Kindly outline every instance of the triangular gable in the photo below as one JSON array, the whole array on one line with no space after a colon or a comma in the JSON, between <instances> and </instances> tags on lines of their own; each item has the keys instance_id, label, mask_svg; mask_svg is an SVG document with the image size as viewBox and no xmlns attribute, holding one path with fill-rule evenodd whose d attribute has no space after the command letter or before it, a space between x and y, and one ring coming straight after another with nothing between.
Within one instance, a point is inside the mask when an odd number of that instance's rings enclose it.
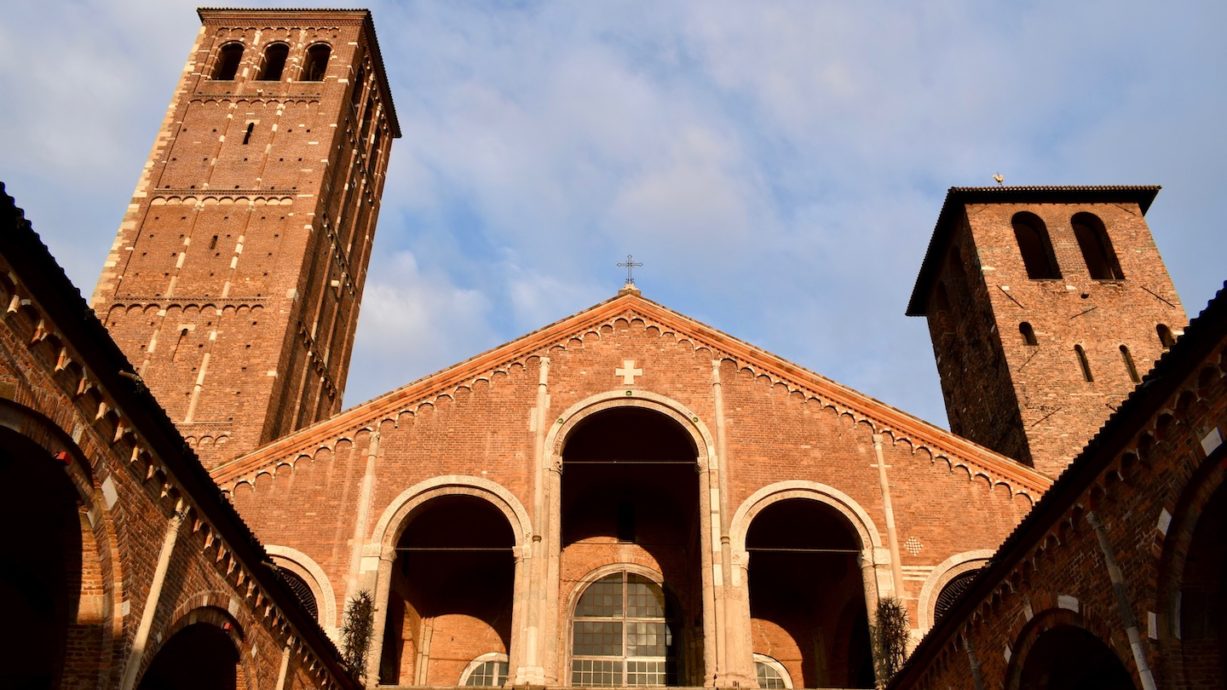
<instances>
[{"instance_id":1,"label":"triangular gable","mask_svg":"<svg viewBox=\"0 0 1227 690\"><path fill-rule=\"evenodd\" d=\"M318 423L295 432L214 469L213 476L222 486L254 475L286 457L312 453L339 436L377 427L380 421L427 402L528 357L547 353L549 349L620 319L639 319L713 352L714 357L728 359L741 367L803 392L897 440L906 439L914 449L926 448L935 456L947 456L952 465L965 464L970 474L983 474L992 483L1002 481L1035 500L1047 489L1052 480L1039 472L830 379L645 298L637 292L624 291L613 298L440 371L417 380Z\"/></svg>"}]
</instances>

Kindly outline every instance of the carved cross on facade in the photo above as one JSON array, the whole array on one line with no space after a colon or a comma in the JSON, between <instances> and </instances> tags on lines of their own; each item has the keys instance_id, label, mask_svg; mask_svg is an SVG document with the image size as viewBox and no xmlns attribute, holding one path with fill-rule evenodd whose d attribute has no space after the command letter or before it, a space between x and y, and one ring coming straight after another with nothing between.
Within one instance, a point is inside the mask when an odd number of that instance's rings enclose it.
<instances>
[{"instance_id":1,"label":"carved cross on facade","mask_svg":"<svg viewBox=\"0 0 1227 690\"><path fill-rule=\"evenodd\" d=\"M635 364L634 360L624 360L623 367L615 369L615 375L623 378L623 383L627 385L633 385L635 382L635 377L643 374L643 369L639 368L635 368Z\"/></svg>"}]
</instances>

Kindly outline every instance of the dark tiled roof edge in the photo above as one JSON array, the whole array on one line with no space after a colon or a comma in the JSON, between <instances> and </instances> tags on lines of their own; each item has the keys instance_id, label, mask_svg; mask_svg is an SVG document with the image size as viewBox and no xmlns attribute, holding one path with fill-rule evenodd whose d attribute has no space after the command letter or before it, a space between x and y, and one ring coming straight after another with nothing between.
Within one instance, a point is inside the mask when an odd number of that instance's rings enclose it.
<instances>
[{"instance_id":1,"label":"dark tiled roof edge","mask_svg":"<svg viewBox=\"0 0 1227 690\"><path fill-rule=\"evenodd\" d=\"M1013 202L1036 203L1066 203L1075 202L1096 203L1118 201L1137 202L1145 215L1161 187L1157 185L1090 185L1040 186L950 187L940 212L906 310L907 316L922 316L926 314L928 296L949 243L957 213L968 203L1008 203Z\"/></svg>"},{"instance_id":2,"label":"dark tiled roof edge","mask_svg":"<svg viewBox=\"0 0 1227 690\"><path fill-rule=\"evenodd\" d=\"M342 686L355 690L360 687L347 673L338 651L315 619L308 615L289 586L264 563L271 560L263 546L213 480L153 395L146 388L119 374L135 370L32 227L0 181L0 250L24 287L47 313L68 342L74 344L89 371L93 374L158 457L167 466L201 512L220 533L265 592L269 595Z\"/></svg>"},{"instance_id":3,"label":"dark tiled roof edge","mask_svg":"<svg viewBox=\"0 0 1227 690\"><path fill-rule=\"evenodd\" d=\"M976 607L1070 509L1134 437L1227 337L1227 286L1226 282L1169 351L1165 353L1146 376L1001 545L984 569L919 644L903 668L888 687L897 690L908 687L924 670L923 663L942 649L956 633Z\"/></svg>"}]
</instances>

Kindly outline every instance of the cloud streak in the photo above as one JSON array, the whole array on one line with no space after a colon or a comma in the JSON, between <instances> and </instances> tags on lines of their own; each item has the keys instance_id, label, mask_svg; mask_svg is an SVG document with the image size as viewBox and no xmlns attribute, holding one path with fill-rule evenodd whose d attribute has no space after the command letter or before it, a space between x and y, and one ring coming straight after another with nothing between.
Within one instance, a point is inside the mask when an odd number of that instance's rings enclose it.
<instances>
[{"instance_id":1,"label":"cloud streak","mask_svg":"<svg viewBox=\"0 0 1227 690\"><path fill-rule=\"evenodd\" d=\"M992 7L966 0L942 0L910 6L884 2L535 3L374 2L374 14L405 137L394 146L346 402L351 405L390 388L389 376L408 381L606 298L620 286L619 258L632 252L646 263L638 279L647 296L927 419L945 420L925 327L901 315L945 190L950 185L986 184L999 169L1011 184L1161 182L1166 188L1148 217L1187 307L1195 313L1225 277L1215 258L1223 203L1213 181L1227 150L1221 119L1227 90L1215 87L1227 65L1216 31L1227 19L1222 3L1194 2L1176 8L1141 2L1031 3ZM19 3L0 31L0 89L23 96L20 105L0 111L1 173L78 284L91 287L197 27L189 4ZM28 25L57 27L50 52L41 32L21 30Z\"/></svg>"}]
</instances>

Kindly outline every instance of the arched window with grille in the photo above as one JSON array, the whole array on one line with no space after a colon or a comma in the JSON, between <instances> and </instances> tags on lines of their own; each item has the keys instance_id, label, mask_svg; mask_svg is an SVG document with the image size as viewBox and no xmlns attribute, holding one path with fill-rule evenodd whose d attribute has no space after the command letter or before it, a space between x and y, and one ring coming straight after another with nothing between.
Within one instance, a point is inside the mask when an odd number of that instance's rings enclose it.
<instances>
[{"instance_id":1,"label":"arched window with grille","mask_svg":"<svg viewBox=\"0 0 1227 690\"><path fill-rule=\"evenodd\" d=\"M1027 212L1019 212L1012 217L1012 224L1018 246L1029 278L1034 279L1060 279L1061 275L1046 226L1037 215Z\"/></svg>"},{"instance_id":2,"label":"arched window with grille","mask_svg":"<svg viewBox=\"0 0 1227 690\"><path fill-rule=\"evenodd\" d=\"M219 49L212 79L222 81L235 80L244 50L243 45L235 41L224 45Z\"/></svg>"},{"instance_id":3,"label":"arched window with grille","mask_svg":"<svg viewBox=\"0 0 1227 690\"><path fill-rule=\"evenodd\" d=\"M509 673L508 655L496 652L482 655L473 660L461 675L459 685L463 687L502 687L506 684Z\"/></svg>"},{"instance_id":4,"label":"arched window with grille","mask_svg":"<svg viewBox=\"0 0 1227 690\"><path fill-rule=\"evenodd\" d=\"M1164 350L1170 349L1175 343L1175 338L1173 333L1169 327L1165 324L1157 324L1156 329L1157 335Z\"/></svg>"},{"instance_id":5,"label":"arched window with grille","mask_svg":"<svg viewBox=\"0 0 1227 690\"><path fill-rule=\"evenodd\" d=\"M971 584L982 569L974 569L960 574L951 579L941 590L936 599L934 607L934 625L947 613L958 598Z\"/></svg>"},{"instance_id":6,"label":"arched window with grille","mask_svg":"<svg viewBox=\"0 0 1227 690\"><path fill-rule=\"evenodd\" d=\"M1094 214L1083 212L1074 215L1071 221L1075 236L1091 277L1097 280L1123 280L1124 276L1118 260L1103 222Z\"/></svg>"},{"instance_id":7,"label":"arched window with grille","mask_svg":"<svg viewBox=\"0 0 1227 690\"><path fill-rule=\"evenodd\" d=\"M774 658L763 654L755 653L754 655L756 678L760 690L785 690L793 687L790 675L784 665Z\"/></svg>"},{"instance_id":8,"label":"arched window with grille","mask_svg":"<svg viewBox=\"0 0 1227 690\"><path fill-rule=\"evenodd\" d=\"M318 606L315 595L308 583L299 575L285 568L279 568L277 572L290 588L312 618L318 620Z\"/></svg>"},{"instance_id":9,"label":"arched window with grille","mask_svg":"<svg viewBox=\"0 0 1227 690\"><path fill-rule=\"evenodd\" d=\"M324 42L308 47L301 75L300 81L309 82L317 82L322 81L326 73L331 51L330 46Z\"/></svg>"},{"instance_id":10,"label":"arched window with grille","mask_svg":"<svg viewBox=\"0 0 1227 690\"><path fill-rule=\"evenodd\" d=\"M666 619L666 596L660 584L642 575L623 571L605 576L587 586L577 603L572 624L572 667L571 686L579 687L664 686L674 684L675 671L672 629Z\"/></svg>"},{"instance_id":11,"label":"arched window with grille","mask_svg":"<svg viewBox=\"0 0 1227 690\"><path fill-rule=\"evenodd\" d=\"M257 81L281 81L290 47L284 43L273 43L265 48L263 63Z\"/></svg>"}]
</instances>

